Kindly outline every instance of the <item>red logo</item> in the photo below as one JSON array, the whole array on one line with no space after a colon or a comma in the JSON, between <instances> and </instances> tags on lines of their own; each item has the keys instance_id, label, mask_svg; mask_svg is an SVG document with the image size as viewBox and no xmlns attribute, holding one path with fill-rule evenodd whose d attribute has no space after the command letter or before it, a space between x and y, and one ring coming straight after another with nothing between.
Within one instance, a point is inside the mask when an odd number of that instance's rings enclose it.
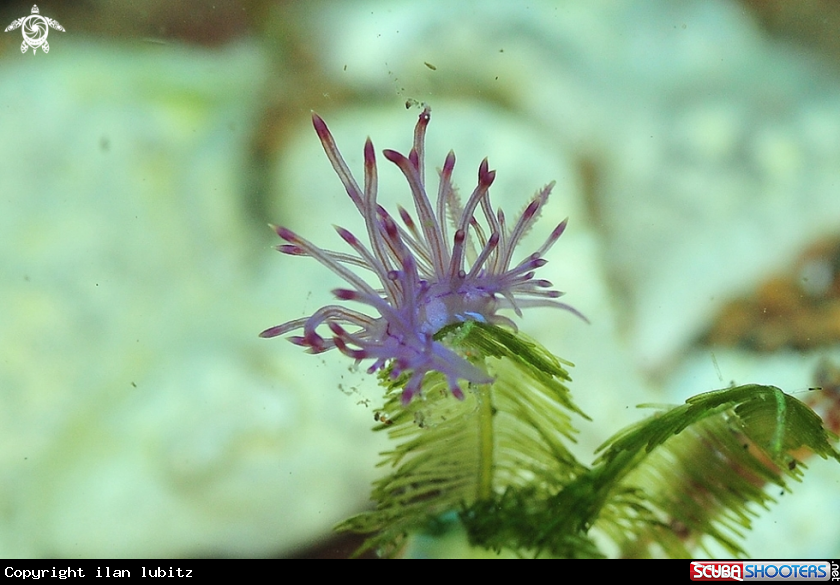
<instances>
[{"instance_id":1,"label":"red logo","mask_svg":"<svg viewBox=\"0 0 840 585\"><path fill-rule=\"evenodd\" d=\"M691 563L690 574L691 581L742 581L744 576L743 567L743 563L739 562L701 561L695 561Z\"/></svg>"}]
</instances>

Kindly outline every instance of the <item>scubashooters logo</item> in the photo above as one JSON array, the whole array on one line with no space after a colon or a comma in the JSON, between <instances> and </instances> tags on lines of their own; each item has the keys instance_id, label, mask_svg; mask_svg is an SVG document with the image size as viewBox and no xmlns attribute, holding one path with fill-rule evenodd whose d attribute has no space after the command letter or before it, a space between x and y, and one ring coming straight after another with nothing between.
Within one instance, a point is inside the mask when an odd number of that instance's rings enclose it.
<instances>
[{"instance_id":1,"label":"scubashooters logo","mask_svg":"<svg viewBox=\"0 0 840 585\"><path fill-rule=\"evenodd\" d=\"M832 570L831 563L824 561L691 561L690 577L691 581L828 581L832 579Z\"/></svg>"}]
</instances>

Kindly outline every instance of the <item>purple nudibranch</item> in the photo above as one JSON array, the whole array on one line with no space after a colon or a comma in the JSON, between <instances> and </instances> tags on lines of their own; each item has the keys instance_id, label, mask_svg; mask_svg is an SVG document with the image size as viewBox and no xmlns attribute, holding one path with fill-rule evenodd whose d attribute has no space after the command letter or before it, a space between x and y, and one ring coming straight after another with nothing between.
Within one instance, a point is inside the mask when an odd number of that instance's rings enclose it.
<instances>
[{"instance_id":1,"label":"purple nudibranch","mask_svg":"<svg viewBox=\"0 0 840 585\"><path fill-rule=\"evenodd\" d=\"M373 307L376 317L339 305L323 306L309 317L293 320L263 331L259 336L269 338L299 330L303 333L288 339L316 354L335 348L357 361L373 359L369 374L391 364L390 376L395 380L404 373L411 373L400 397L406 406L420 392L426 372L437 371L445 375L453 396L463 399L459 380L482 385L493 381L493 377L433 337L445 326L471 320L517 328L511 319L497 313L501 309L512 309L519 317L523 308L548 306L565 309L586 320L576 309L555 299L563 294L551 288L550 281L534 278L535 271L547 263L543 257L562 234L568 221L560 222L538 250L511 267L513 250L535 222L553 187L553 182L539 191L510 230L501 209L494 211L488 193L495 177L485 157L478 168L478 184L463 208L450 181L456 158L452 151L445 157L434 207L427 193L424 175L424 143L431 110L426 106L415 127L413 147L407 157L393 150L383 150L383 156L400 168L410 187L418 222L402 207L397 208L403 227L377 202L377 169L373 145L369 137L364 146L364 189L360 188L342 157L325 122L313 112L313 124L329 160L367 226L368 246L345 228L335 227L340 237L351 247L355 254L323 250L285 227L271 226L286 243L275 248L288 255L312 257L337 274L352 287L335 289L333 293L340 301L352 301ZM481 247L468 266L465 256L472 236ZM355 271L361 269L373 273L381 287L375 288ZM474 215L480 205L490 237ZM451 237L446 224L447 212L456 219ZM327 338L317 331L323 324L330 330Z\"/></svg>"}]
</instances>

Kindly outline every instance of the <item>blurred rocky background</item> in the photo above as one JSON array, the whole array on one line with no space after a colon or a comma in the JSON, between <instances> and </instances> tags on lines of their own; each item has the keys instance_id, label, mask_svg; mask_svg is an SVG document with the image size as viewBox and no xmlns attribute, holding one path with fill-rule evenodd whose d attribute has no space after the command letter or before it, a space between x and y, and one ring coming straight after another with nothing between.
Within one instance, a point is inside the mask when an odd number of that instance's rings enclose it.
<instances>
[{"instance_id":1,"label":"blurred rocky background","mask_svg":"<svg viewBox=\"0 0 840 585\"><path fill-rule=\"evenodd\" d=\"M347 551L329 539L332 524L365 507L377 453L388 444L370 431L379 394L377 384L338 355L308 356L283 340L258 340L261 329L308 314L323 303L339 279L310 260L280 256L267 223L281 223L325 247L342 248L330 224L355 228L359 223L310 126L312 109L326 119L351 168L360 174L363 139L370 135L377 147L408 151L420 101L432 105L427 165L439 166L450 147L459 155L454 180L468 193L484 155L498 172L492 199L513 214L548 181L558 181L543 227L570 216L570 227L549 255L548 276L592 322L588 326L560 312L532 311L521 328L574 364L572 391L595 422L581 425L582 458L621 426L640 418L639 403L678 403L695 393L746 382L771 383L805 398L840 358L840 54L836 32L840 11L832 1L619 0L416 2L399 0L270 2L262 0L87 2L39 3L41 14L60 21L67 32L49 31L50 52L20 54L21 30L0 34L0 544L1 557L131 557L341 555ZM746 545L754 557L840 557L840 470L815 460L803 483L760 518ZM385 206L409 197L399 171L379 163ZM5 24L30 13L31 4L11 1L0 8Z\"/></svg>"}]
</instances>

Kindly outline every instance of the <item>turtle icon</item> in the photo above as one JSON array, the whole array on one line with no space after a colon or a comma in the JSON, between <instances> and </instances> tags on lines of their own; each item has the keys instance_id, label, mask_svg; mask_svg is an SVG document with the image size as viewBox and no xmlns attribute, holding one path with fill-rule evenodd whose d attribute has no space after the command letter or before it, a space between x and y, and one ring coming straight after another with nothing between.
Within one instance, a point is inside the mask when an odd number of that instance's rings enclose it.
<instances>
[{"instance_id":1,"label":"turtle icon","mask_svg":"<svg viewBox=\"0 0 840 585\"><path fill-rule=\"evenodd\" d=\"M25 53L30 46L33 50L33 56L39 47L45 53L49 53L49 45L47 41L49 27L62 32L66 31L56 20L40 15L37 5L33 5L30 15L15 20L4 30L7 32L22 27L23 42L21 46L21 52Z\"/></svg>"}]
</instances>

